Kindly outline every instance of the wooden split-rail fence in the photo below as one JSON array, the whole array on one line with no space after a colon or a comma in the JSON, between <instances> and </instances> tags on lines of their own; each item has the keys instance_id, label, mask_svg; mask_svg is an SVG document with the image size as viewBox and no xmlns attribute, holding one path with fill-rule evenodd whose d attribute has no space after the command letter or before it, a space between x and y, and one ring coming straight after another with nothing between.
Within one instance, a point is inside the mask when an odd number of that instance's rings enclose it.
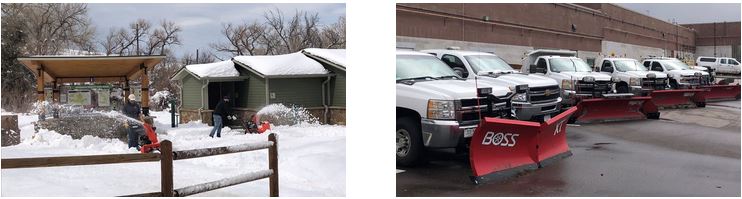
<instances>
[{"instance_id":1,"label":"wooden split-rail fence","mask_svg":"<svg viewBox=\"0 0 742 199\"><path fill-rule=\"evenodd\" d=\"M22 158L1 159L1 169L10 169L88 165L125 163L148 162L160 161L161 169L161 192L156 192L127 195L125 196L148 197L162 196L169 197L188 196L261 179L269 178L269 195L272 197L279 197L278 176L278 143L275 134L270 134L268 141L240 145L220 147L197 149L177 151L173 151L171 141L167 140L161 142L160 153L136 154L122 154L100 155L78 156L54 157ZM269 169L239 175L210 182L174 189L173 182L173 160L180 160L251 151L261 150L268 149Z\"/></svg>"}]
</instances>

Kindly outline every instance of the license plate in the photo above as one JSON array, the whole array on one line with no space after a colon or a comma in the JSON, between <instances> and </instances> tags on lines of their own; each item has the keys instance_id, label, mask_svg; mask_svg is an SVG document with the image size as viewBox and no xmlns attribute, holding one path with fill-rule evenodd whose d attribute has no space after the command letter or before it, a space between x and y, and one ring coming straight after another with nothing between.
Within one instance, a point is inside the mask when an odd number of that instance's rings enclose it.
<instances>
[{"instance_id":1,"label":"license plate","mask_svg":"<svg viewBox=\"0 0 742 199\"><path fill-rule=\"evenodd\" d=\"M694 95L694 93L684 93L684 97L689 97Z\"/></svg>"},{"instance_id":2,"label":"license plate","mask_svg":"<svg viewBox=\"0 0 742 199\"><path fill-rule=\"evenodd\" d=\"M544 118L544 122L545 122L551 119L551 115L545 115Z\"/></svg>"},{"instance_id":3,"label":"license plate","mask_svg":"<svg viewBox=\"0 0 742 199\"><path fill-rule=\"evenodd\" d=\"M467 138L472 137L474 133L475 129L476 128L467 128L469 129L465 129L464 132L464 137Z\"/></svg>"}]
</instances>

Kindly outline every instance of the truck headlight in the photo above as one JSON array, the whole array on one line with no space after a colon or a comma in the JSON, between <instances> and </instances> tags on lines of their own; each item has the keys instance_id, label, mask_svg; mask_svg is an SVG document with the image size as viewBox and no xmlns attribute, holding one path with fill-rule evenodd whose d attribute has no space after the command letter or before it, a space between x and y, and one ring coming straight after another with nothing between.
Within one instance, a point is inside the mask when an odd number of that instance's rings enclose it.
<instances>
[{"instance_id":1,"label":"truck headlight","mask_svg":"<svg viewBox=\"0 0 742 199\"><path fill-rule=\"evenodd\" d=\"M694 76L698 77L702 76L702 73L698 72L697 72L693 74L695 75Z\"/></svg>"},{"instance_id":2,"label":"truck headlight","mask_svg":"<svg viewBox=\"0 0 742 199\"><path fill-rule=\"evenodd\" d=\"M427 112L427 117L430 119L455 119L455 105L454 101L450 100L436 100L432 99L428 101Z\"/></svg>"},{"instance_id":3,"label":"truck headlight","mask_svg":"<svg viewBox=\"0 0 742 199\"><path fill-rule=\"evenodd\" d=\"M525 93L516 93L512 98L511 100L514 101L519 101L523 102L527 101L527 94Z\"/></svg>"},{"instance_id":4,"label":"truck headlight","mask_svg":"<svg viewBox=\"0 0 742 199\"><path fill-rule=\"evenodd\" d=\"M630 78L630 83L629 81L630 86L641 86L641 79L639 78L632 78L634 77Z\"/></svg>"},{"instance_id":5,"label":"truck headlight","mask_svg":"<svg viewBox=\"0 0 742 199\"><path fill-rule=\"evenodd\" d=\"M582 82L583 81L587 83L591 83L595 81L595 78L591 76L586 76L582 78Z\"/></svg>"},{"instance_id":6,"label":"truck headlight","mask_svg":"<svg viewBox=\"0 0 742 199\"><path fill-rule=\"evenodd\" d=\"M611 80L613 83L617 83L621 81L620 80L618 77L612 77Z\"/></svg>"},{"instance_id":7,"label":"truck headlight","mask_svg":"<svg viewBox=\"0 0 742 199\"><path fill-rule=\"evenodd\" d=\"M562 89L567 90L571 90L573 89L572 80L570 79L563 79L561 83L561 85Z\"/></svg>"}]
</instances>

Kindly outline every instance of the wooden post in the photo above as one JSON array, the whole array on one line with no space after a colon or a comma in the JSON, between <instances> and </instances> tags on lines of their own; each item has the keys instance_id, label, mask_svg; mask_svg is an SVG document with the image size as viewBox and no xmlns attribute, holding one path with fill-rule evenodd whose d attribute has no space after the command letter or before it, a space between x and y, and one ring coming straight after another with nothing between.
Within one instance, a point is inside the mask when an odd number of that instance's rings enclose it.
<instances>
[{"instance_id":1,"label":"wooden post","mask_svg":"<svg viewBox=\"0 0 742 199\"><path fill-rule=\"evenodd\" d=\"M163 197L173 197L174 195L173 188L174 190L173 183L173 157L172 144L170 140L166 140L161 143L161 175L161 192Z\"/></svg>"},{"instance_id":2,"label":"wooden post","mask_svg":"<svg viewBox=\"0 0 742 199\"><path fill-rule=\"evenodd\" d=\"M149 116L149 90L148 92L149 86L149 80L148 76L147 67L142 64L139 69L143 71L142 75L141 88L141 102L142 112L145 116Z\"/></svg>"},{"instance_id":3,"label":"wooden post","mask_svg":"<svg viewBox=\"0 0 742 199\"><path fill-rule=\"evenodd\" d=\"M37 101L41 102L42 101L45 99L44 92L44 74L43 65L42 65L38 68L37 73L38 73L37 80Z\"/></svg>"},{"instance_id":4,"label":"wooden post","mask_svg":"<svg viewBox=\"0 0 742 199\"><path fill-rule=\"evenodd\" d=\"M273 142L273 144L269 149L269 167L273 172L269 179L270 189L270 197L278 197L279 195L279 186L278 163L278 144L276 136L276 134L272 133L269 136L269 141Z\"/></svg>"},{"instance_id":5,"label":"wooden post","mask_svg":"<svg viewBox=\"0 0 742 199\"><path fill-rule=\"evenodd\" d=\"M60 87L56 78L55 79L52 83L53 98L53 102L55 103L59 103L60 101Z\"/></svg>"},{"instance_id":6,"label":"wooden post","mask_svg":"<svg viewBox=\"0 0 742 199\"><path fill-rule=\"evenodd\" d=\"M128 97L130 93L129 81L128 77L125 77L123 88L124 92L124 96L123 96L126 102L127 100L128 102Z\"/></svg>"}]
</instances>

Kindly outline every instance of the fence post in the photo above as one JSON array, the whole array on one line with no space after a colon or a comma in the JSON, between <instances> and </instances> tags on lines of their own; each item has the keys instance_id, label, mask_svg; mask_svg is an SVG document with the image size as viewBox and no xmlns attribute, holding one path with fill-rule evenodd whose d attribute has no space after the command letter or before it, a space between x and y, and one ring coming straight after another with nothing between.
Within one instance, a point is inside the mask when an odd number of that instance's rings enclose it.
<instances>
[{"instance_id":1,"label":"fence post","mask_svg":"<svg viewBox=\"0 0 742 199\"><path fill-rule=\"evenodd\" d=\"M273 142L273 144L269 149L269 167L273 172L269 179L270 189L270 197L277 197L279 196L278 175L278 154L277 150L278 148L278 144L275 133L271 133L270 135L269 133L269 141Z\"/></svg>"},{"instance_id":2,"label":"fence post","mask_svg":"<svg viewBox=\"0 0 742 199\"><path fill-rule=\"evenodd\" d=\"M161 153L161 192L162 196L167 197L173 197L173 188L174 190L173 183L173 155L172 144L170 140L165 140L160 143Z\"/></svg>"}]
</instances>

